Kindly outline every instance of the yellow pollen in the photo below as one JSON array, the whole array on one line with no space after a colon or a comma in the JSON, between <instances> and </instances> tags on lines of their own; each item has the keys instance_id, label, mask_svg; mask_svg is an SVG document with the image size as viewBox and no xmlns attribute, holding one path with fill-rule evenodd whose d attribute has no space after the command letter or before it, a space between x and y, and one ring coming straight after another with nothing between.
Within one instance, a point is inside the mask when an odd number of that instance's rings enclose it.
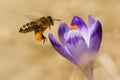
<instances>
[{"instance_id":1,"label":"yellow pollen","mask_svg":"<svg viewBox=\"0 0 120 80\"><path fill-rule=\"evenodd\" d=\"M77 30L77 27L74 25L69 28L72 30Z\"/></svg>"},{"instance_id":2,"label":"yellow pollen","mask_svg":"<svg viewBox=\"0 0 120 80\"><path fill-rule=\"evenodd\" d=\"M43 40L42 39L42 35L40 33L36 33L35 35L35 39L39 41Z\"/></svg>"}]
</instances>

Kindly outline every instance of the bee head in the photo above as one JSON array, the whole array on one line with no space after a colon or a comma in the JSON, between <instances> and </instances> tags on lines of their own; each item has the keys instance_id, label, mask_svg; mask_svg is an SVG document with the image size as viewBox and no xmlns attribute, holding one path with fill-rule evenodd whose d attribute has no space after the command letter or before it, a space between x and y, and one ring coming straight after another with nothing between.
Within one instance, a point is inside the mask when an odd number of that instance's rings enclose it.
<instances>
[{"instance_id":1,"label":"bee head","mask_svg":"<svg viewBox=\"0 0 120 80\"><path fill-rule=\"evenodd\" d=\"M49 24L54 25L54 24L53 20L51 16L47 16L47 21L48 19Z\"/></svg>"}]
</instances>

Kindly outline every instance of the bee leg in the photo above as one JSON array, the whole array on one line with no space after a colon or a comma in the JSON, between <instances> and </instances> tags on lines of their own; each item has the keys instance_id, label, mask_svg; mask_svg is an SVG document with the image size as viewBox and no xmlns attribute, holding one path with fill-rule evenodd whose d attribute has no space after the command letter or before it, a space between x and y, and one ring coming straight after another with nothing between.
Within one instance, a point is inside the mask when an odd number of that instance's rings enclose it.
<instances>
[{"instance_id":1,"label":"bee leg","mask_svg":"<svg viewBox=\"0 0 120 80\"><path fill-rule=\"evenodd\" d=\"M47 40L47 38L42 34L43 43L45 43Z\"/></svg>"}]
</instances>

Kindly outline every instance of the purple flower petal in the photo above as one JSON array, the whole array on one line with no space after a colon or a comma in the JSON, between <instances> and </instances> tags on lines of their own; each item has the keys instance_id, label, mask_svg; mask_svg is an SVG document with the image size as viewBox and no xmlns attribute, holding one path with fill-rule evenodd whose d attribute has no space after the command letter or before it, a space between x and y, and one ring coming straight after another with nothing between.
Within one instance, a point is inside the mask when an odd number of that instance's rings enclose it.
<instances>
[{"instance_id":1,"label":"purple flower petal","mask_svg":"<svg viewBox=\"0 0 120 80\"><path fill-rule=\"evenodd\" d=\"M70 31L64 36L68 36L68 38L66 38L66 44L65 45L66 47L74 58L78 61L80 61L80 59L82 56L83 55L88 52L88 47L84 39L80 34L75 31Z\"/></svg>"},{"instance_id":2,"label":"purple flower petal","mask_svg":"<svg viewBox=\"0 0 120 80\"><path fill-rule=\"evenodd\" d=\"M59 44L56 40L52 35L53 34L49 34L49 39L53 47L63 56L75 64L78 65L78 61L72 56L66 48Z\"/></svg>"},{"instance_id":3,"label":"purple flower petal","mask_svg":"<svg viewBox=\"0 0 120 80\"><path fill-rule=\"evenodd\" d=\"M75 25L79 28L78 29L82 30L83 28L87 28L86 24L84 22L80 17L76 16L74 16L72 20L71 25Z\"/></svg>"},{"instance_id":4,"label":"purple flower petal","mask_svg":"<svg viewBox=\"0 0 120 80\"><path fill-rule=\"evenodd\" d=\"M66 23L61 23L58 30L58 35L60 40L62 44L65 44L65 41L64 34L68 32L70 29Z\"/></svg>"},{"instance_id":5,"label":"purple flower petal","mask_svg":"<svg viewBox=\"0 0 120 80\"><path fill-rule=\"evenodd\" d=\"M93 23L94 25L95 20L96 19L92 18L91 14L88 18L88 23L89 21L88 26L88 27L92 27Z\"/></svg>"},{"instance_id":6,"label":"purple flower petal","mask_svg":"<svg viewBox=\"0 0 120 80\"><path fill-rule=\"evenodd\" d=\"M101 24L97 19L97 22L96 20L92 26L92 29L90 37L90 44L89 49L92 51L96 51L97 52L99 50L102 38L102 29Z\"/></svg>"}]
</instances>

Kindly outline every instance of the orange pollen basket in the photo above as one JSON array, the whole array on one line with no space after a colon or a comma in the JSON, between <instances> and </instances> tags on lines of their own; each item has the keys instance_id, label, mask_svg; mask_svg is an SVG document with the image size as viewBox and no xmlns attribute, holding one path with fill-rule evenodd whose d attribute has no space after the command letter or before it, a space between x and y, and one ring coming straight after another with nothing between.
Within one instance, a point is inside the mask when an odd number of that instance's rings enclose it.
<instances>
[{"instance_id":1,"label":"orange pollen basket","mask_svg":"<svg viewBox=\"0 0 120 80\"><path fill-rule=\"evenodd\" d=\"M69 28L72 30L77 30L77 27L74 25Z\"/></svg>"},{"instance_id":2,"label":"orange pollen basket","mask_svg":"<svg viewBox=\"0 0 120 80\"><path fill-rule=\"evenodd\" d=\"M42 35L40 33L36 33L35 35L35 39L39 41L43 40L42 39Z\"/></svg>"}]
</instances>

